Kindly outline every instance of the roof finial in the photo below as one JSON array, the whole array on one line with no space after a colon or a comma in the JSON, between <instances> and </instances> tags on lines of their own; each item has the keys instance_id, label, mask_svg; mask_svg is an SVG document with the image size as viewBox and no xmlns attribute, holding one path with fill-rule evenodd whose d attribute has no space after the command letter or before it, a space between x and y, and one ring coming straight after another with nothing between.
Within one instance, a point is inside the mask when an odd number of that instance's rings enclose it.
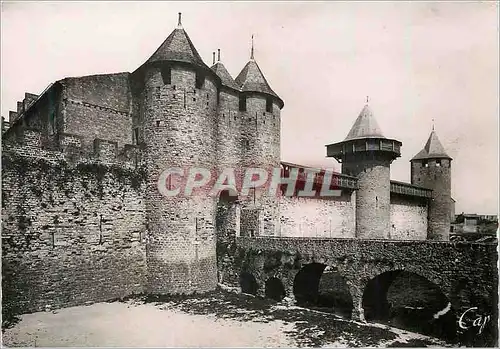
<instances>
[{"instance_id":1,"label":"roof finial","mask_svg":"<svg viewBox=\"0 0 500 349\"><path fill-rule=\"evenodd\" d=\"M251 55L250 59L253 60L254 58L254 36L252 33L251 40Z\"/></svg>"},{"instance_id":2,"label":"roof finial","mask_svg":"<svg viewBox=\"0 0 500 349\"><path fill-rule=\"evenodd\" d=\"M215 50L213 53L213 63L211 64L215 64Z\"/></svg>"},{"instance_id":3,"label":"roof finial","mask_svg":"<svg viewBox=\"0 0 500 349\"><path fill-rule=\"evenodd\" d=\"M220 61L220 49L218 49L218 57L217 61Z\"/></svg>"},{"instance_id":4,"label":"roof finial","mask_svg":"<svg viewBox=\"0 0 500 349\"><path fill-rule=\"evenodd\" d=\"M433 117L432 119L432 131L434 131L434 121L435 121Z\"/></svg>"},{"instance_id":5,"label":"roof finial","mask_svg":"<svg viewBox=\"0 0 500 349\"><path fill-rule=\"evenodd\" d=\"M369 96L366 96L366 104L370 103L369 102Z\"/></svg>"},{"instance_id":6,"label":"roof finial","mask_svg":"<svg viewBox=\"0 0 500 349\"><path fill-rule=\"evenodd\" d=\"M182 28L181 17L182 17L182 13L180 11L178 14L178 28Z\"/></svg>"}]
</instances>

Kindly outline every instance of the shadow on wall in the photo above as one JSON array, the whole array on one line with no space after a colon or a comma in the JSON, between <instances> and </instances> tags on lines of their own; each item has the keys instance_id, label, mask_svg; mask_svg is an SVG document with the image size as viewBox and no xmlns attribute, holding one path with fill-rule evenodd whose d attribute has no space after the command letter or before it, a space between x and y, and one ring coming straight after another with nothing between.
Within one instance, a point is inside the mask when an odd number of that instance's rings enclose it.
<instances>
[{"instance_id":1,"label":"shadow on wall","mask_svg":"<svg viewBox=\"0 0 500 349\"><path fill-rule=\"evenodd\" d=\"M404 271L390 271L381 274L369 281L364 291L362 303L366 320L387 323L395 327L401 328L424 334L438 337L450 341L456 341L457 331L455 311L451 308L451 304L439 287L420 275Z\"/></svg>"},{"instance_id":2,"label":"shadow on wall","mask_svg":"<svg viewBox=\"0 0 500 349\"><path fill-rule=\"evenodd\" d=\"M241 289L242 293L254 295L257 295L258 288L258 284L255 278L252 274L246 272L242 272L240 275L240 282L239 282Z\"/></svg>"},{"instance_id":3,"label":"shadow on wall","mask_svg":"<svg viewBox=\"0 0 500 349\"><path fill-rule=\"evenodd\" d=\"M350 318L352 313L353 303L348 287L343 277L338 273L326 265L317 263L311 263L303 267L296 276L294 280L294 293L297 305L335 314Z\"/></svg>"}]
</instances>

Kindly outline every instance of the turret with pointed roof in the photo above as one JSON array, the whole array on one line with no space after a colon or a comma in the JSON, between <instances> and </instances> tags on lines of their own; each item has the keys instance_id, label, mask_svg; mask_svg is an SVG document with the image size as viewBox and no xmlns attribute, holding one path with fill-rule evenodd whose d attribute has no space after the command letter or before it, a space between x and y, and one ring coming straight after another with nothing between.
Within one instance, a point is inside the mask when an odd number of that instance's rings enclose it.
<instances>
[{"instance_id":1,"label":"turret with pointed roof","mask_svg":"<svg viewBox=\"0 0 500 349\"><path fill-rule=\"evenodd\" d=\"M433 127L424 148L411 159L411 183L432 189L432 198L430 201L428 211L428 224L427 239L434 240L449 240L449 233L451 220L450 213L452 209L451 192L451 163L452 159L447 153L440 141Z\"/></svg>"},{"instance_id":2,"label":"turret with pointed roof","mask_svg":"<svg viewBox=\"0 0 500 349\"><path fill-rule=\"evenodd\" d=\"M356 194L356 238L385 239L390 238L390 163L400 155L401 141L385 138L368 104L366 104L361 111L343 142L327 145L327 157L333 157L342 164L342 173L358 177L358 190Z\"/></svg>"},{"instance_id":3,"label":"turret with pointed roof","mask_svg":"<svg viewBox=\"0 0 500 349\"><path fill-rule=\"evenodd\" d=\"M220 48L218 51L218 57L217 62L213 64L213 65L210 69L215 72L220 79L221 79L221 82L222 86L238 91L240 90L238 85L229 73L220 59Z\"/></svg>"},{"instance_id":4,"label":"turret with pointed roof","mask_svg":"<svg viewBox=\"0 0 500 349\"><path fill-rule=\"evenodd\" d=\"M428 139L423 149L412 158L412 160L433 159L451 159L451 157L447 154L436 133L434 129L433 129L430 134Z\"/></svg>"},{"instance_id":5,"label":"turret with pointed roof","mask_svg":"<svg viewBox=\"0 0 500 349\"><path fill-rule=\"evenodd\" d=\"M264 94L272 97L277 100L279 107L282 108L284 104L281 98L273 91L257 63L254 57L253 36L252 37L252 45L250 59L238 75L235 80L236 83L239 87L242 92L255 92Z\"/></svg>"},{"instance_id":6,"label":"turret with pointed roof","mask_svg":"<svg viewBox=\"0 0 500 349\"><path fill-rule=\"evenodd\" d=\"M215 289L217 284L215 234L213 218L218 207L210 195L196 194L177 197L173 201L166 192L170 189L164 171L173 167L184 168L214 168L217 162L216 141L216 112L220 82L220 78L203 61L181 24L179 18L179 25L167 38L139 70L135 76L137 80L142 79L142 117L140 124L145 145L144 160L147 173L145 203L147 209L149 234L153 238L147 241L148 292L154 294L203 292ZM195 237L208 243L195 245L191 242ZM157 185L163 180L164 186Z\"/></svg>"}]
</instances>

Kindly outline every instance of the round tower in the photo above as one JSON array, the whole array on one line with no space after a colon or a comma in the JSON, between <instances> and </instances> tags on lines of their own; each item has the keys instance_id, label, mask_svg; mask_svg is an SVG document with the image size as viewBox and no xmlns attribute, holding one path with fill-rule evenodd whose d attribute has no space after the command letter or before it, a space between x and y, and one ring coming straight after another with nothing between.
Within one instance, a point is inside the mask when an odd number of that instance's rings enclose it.
<instances>
[{"instance_id":1,"label":"round tower","mask_svg":"<svg viewBox=\"0 0 500 349\"><path fill-rule=\"evenodd\" d=\"M401 142L393 139L388 139L384 137L368 105L365 105L344 141L327 145L327 157L333 157L342 164L342 173L358 177L358 189L356 195L356 237L367 239L390 239L390 165L394 159L400 156Z\"/></svg>"},{"instance_id":2,"label":"round tower","mask_svg":"<svg viewBox=\"0 0 500 349\"><path fill-rule=\"evenodd\" d=\"M241 150L242 155L240 165L242 169L254 167L266 170L270 179L275 169L280 169L280 112L284 105L283 101L272 89L263 74L254 57L253 36L250 59L234 81L240 87L239 106ZM279 235L279 201L276 194L269 194L267 188L253 191L243 201L243 207L259 209L259 224L255 233L261 235Z\"/></svg>"},{"instance_id":3,"label":"round tower","mask_svg":"<svg viewBox=\"0 0 500 349\"><path fill-rule=\"evenodd\" d=\"M428 223L427 238L430 240L440 240L449 241L451 203L451 164L452 158L448 156L436 133L433 129L423 149L410 160L411 166L411 183L432 189L432 197L429 203L428 212Z\"/></svg>"},{"instance_id":4,"label":"round tower","mask_svg":"<svg viewBox=\"0 0 500 349\"><path fill-rule=\"evenodd\" d=\"M239 97L240 91L239 87L229 73L220 59L220 50L218 50L217 61L215 63L215 52L214 55L214 63L211 68L221 80L221 84L218 96L217 119L217 127L216 144L219 171L228 168L238 168L241 157L241 152L239 130L241 120L239 116Z\"/></svg>"},{"instance_id":5,"label":"round tower","mask_svg":"<svg viewBox=\"0 0 500 349\"><path fill-rule=\"evenodd\" d=\"M209 291L215 289L217 283L216 260L215 216L216 206L215 199L206 192L186 193L183 187L192 168L214 169L216 164L216 147L215 142L217 91L220 81L216 74L206 66L182 26L179 13L179 25L138 71L144 82L142 114L143 137L145 145L144 154L147 171L147 182L146 203L148 230L148 239L146 247L146 255L148 272L147 291L154 294L188 293ZM182 172L166 176L165 170L179 168ZM180 193L170 197L164 194L166 190L173 192L180 188Z\"/></svg>"}]
</instances>

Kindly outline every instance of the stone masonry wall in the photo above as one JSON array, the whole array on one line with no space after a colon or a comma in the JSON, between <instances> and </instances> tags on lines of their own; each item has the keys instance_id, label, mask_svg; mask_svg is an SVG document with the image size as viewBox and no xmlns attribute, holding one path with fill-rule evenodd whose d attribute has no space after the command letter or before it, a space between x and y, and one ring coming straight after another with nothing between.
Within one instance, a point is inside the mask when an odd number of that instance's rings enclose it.
<instances>
[{"instance_id":1,"label":"stone masonry wall","mask_svg":"<svg viewBox=\"0 0 500 349\"><path fill-rule=\"evenodd\" d=\"M248 94L246 98L246 111L240 111L240 116L241 120L240 124L242 155L240 164L241 168L250 168L254 167L266 170L268 174L268 181L270 181L273 169L280 168L280 109L276 102L273 102L272 112L266 112L266 96L259 94ZM279 234L279 200L280 190L275 193L271 193L267 190L261 190L261 188L257 188L254 196L252 191L250 195L241 198L242 208L261 209L259 227L259 235L275 236Z\"/></svg>"},{"instance_id":2,"label":"stone masonry wall","mask_svg":"<svg viewBox=\"0 0 500 349\"><path fill-rule=\"evenodd\" d=\"M68 160L63 153L50 152L28 145L18 145L15 150L4 148L2 155L2 278L4 314L15 314L97 302L143 292L146 268L145 253L146 227L144 197L144 178L140 169L126 167L87 160L74 163Z\"/></svg>"},{"instance_id":3,"label":"stone masonry wall","mask_svg":"<svg viewBox=\"0 0 500 349\"><path fill-rule=\"evenodd\" d=\"M356 194L356 237L369 239L373 238L382 239L386 239L389 237L390 209L390 162L385 159L373 159L369 158L363 159L356 158L349 161L345 161L342 165L342 173L358 177L358 184L359 188Z\"/></svg>"},{"instance_id":4,"label":"stone masonry wall","mask_svg":"<svg viewBox=\"0 0 500 349\"><path fill-rule=\"evenodd\" d=\"M263 295L265 282L272 277L279 278L285 286L287 295L293 296L293 286L295 277L303 266L312 263L319 263L330 267L337 271L345 280L350 292L354 307L352 316L357 319L364 319L362 299L369 281L388 271L402 270L419 275L436 285L449 300L457 321L464 312L475 306L475 316L490 317L484 333L497 334L498 313L497 309L498 271L497 267L498 257L496 244L439 242L435 241L398 241L347 239L247 237L239 237L235 239L237 245L232 264L222 265L234 273L248 272L255 276L258 286L257 293ZM469 328L465 330L458 328L458 337L465 342L479 340L478 327L473 326L475 317L463 319ZM494 335L493 341L498 341Z\"/></svg>"},{"instance_id":5,"label":"stone masonry wall","mask_svg":"<svg viewBox=\"0 0 500 349\"><path fill-rule=\"evenodd\" d=\"M117 142L120 147L126 144L132 144L132 96L129 81L129 73L112 74L88 76L75 78L67 78L61 81L64 90L63 95L64 106L61 117L65 120L63 132L77 134L83 136L85 145L90 147L91 142L96 138L100 138Z\"/></svg>"},{"instance_id":6,"label":"stone masonry wall","mask_svg":"<svg viewBox=\"0 0 500 349\"><path fill-rule=\"evenodd\" d=\"M412 184L415 184L428 187L433 189L432 196L429 207L428 239L437 240L449 240L451 201L451 160L447 159L440 159L440 167L437 164L438 159L428 159L428 166L424 166L424 161L420 160L414 160L411 164L411 178Z\"/></svg>"},{"instance_id":7,"label":"stone masonry wall","mask_svg":"<svg viewBox=\"0 0 500 349\"><path fill-rule=\"evenodd\" d=\"M147 247L148 282L147 292L157 294L202 292L215 289L217 283L215 218L217 209L217 199L204 192L195 192L191 194L168 197L161 195L158 188L158 180L161 173L168 168L179 167L187 171L194 167L215 169L216 149L215 145L217 108L217 90L214 78L207 75L202 88L196 88L196 73L194 69L174 65L171 69L171 83L164 83L160 67L149 67L145 74L145 82L144 121L145 159L148 172L146 206L148 217L148 225L151 235Z\"/></svg>"},{"instance_id":8,"label":"stone masonry wall","mask_svg":"<svg viewBox=\"0 0 500 349\"><path fill-rule=\"evenodd\" d=\"M395 194L391 194L390 216L391 218L390 223L391 227L390 234L390 239L403 240L425 240L427 237L427 219L428 209L426 200L416 197L403 196Z\"/></svg>"},{"instance_id":9,"label":"stone masonry wall","mask_svg":"<svg viewBox=\"0 0 500 349\"><path fill-rule=\"evenodd\" d=\"M342 196L325 199L302 197L281 197L280 202L281 226L281 232L280 236L287 237L334 237L342 238L355 237L355 191L343 191Z\"/></svg>"}]
</instances>

